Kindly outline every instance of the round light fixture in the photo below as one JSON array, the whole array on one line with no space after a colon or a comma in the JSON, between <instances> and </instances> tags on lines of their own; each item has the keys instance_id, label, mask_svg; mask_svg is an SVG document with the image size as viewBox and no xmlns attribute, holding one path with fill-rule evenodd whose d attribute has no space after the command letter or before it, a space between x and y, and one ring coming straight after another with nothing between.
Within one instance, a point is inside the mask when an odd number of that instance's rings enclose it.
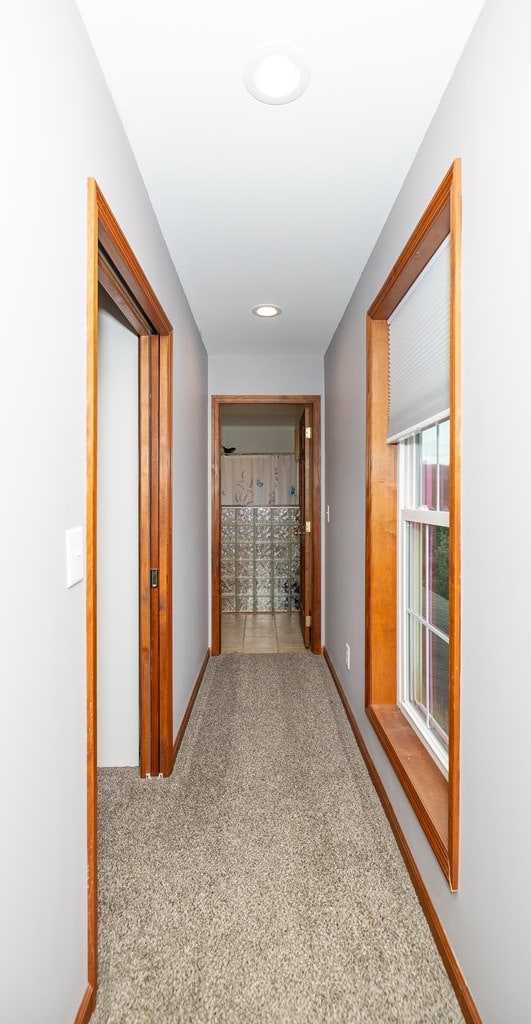
<instances>
[{"instance_id":1,"label":"round light fixture","mask_svg":"<svg viewBox=\"0 0 531 1024\"><path fill-rule=\"evenodd\" d=\"M261 45L251 52L246 63L244 71L244 80L247 88L252 95L261 102L269 104L285 104L294 101L307 89L310 79L310 65L307 57L298 47L286 41L278 40Z\"/></svg>"},{"instance_id":2,"label":"round light fixture","mask_svg":"<svg viewBox=\"0 0 531 1024\"><path fill-rule=\"evenodd\" d=\"M281 314L282 310L279 306L270 304L261 304L252 308L252 313L258 317L267 318L275 317Z\"/></svg>"}]
</instances>

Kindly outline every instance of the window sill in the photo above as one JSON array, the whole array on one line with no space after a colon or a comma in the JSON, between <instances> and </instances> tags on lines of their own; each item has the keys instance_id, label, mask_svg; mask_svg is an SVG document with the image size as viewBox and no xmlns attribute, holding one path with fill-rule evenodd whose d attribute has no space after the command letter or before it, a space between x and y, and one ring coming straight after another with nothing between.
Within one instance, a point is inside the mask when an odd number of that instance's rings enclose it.
<instances>
[{"instance_id":1,"label":"window sill","mask_svg":"<svg viewBox=\"0 0 531 1024\"><path fill-rule=\"evenodd\" d=\"M367 707L366 712L399 779L438 861L452 888L448 844L449 794L448 782L400 710L396 705L371 704Z\"/></svg>"}]
</instances>

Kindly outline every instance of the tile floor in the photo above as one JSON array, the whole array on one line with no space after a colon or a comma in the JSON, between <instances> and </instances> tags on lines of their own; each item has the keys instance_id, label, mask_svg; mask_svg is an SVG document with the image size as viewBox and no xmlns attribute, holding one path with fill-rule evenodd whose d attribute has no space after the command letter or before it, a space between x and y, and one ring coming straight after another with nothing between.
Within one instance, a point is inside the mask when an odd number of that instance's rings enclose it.
<instances>
[{"instance_id":1,"label":"tile floor","mask_svg":"<svg viewBox=\"0 0 531 1024\"><path fill-rule=\"evenodd\" d=\"M305 651L300 625L299 612L294 613L276 613L243 614L223 613L222 618L222 630L221 649L222 653L277 653L300 652Z\"/></svg>"}]
</instances>

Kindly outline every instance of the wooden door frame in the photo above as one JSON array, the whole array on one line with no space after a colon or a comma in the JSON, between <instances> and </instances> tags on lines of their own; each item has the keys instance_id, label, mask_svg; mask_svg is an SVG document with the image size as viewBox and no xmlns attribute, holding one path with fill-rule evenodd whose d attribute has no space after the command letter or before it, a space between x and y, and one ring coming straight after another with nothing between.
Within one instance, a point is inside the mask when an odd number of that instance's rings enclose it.
<instances>
[{"instance_id":1,"label":"wooden door frame","mask_svg":"<svg viewBox=\"0 0 531 1024\"><path fill-rule=\"evenodd\" d=\"M312 466L307 457L308 452L312 443L312 439L308 442L305 435L308 427L312 428L312 418L311 411L307 405L303 407L298 426L299 434L299 499L300 511L310 509L310 521L312 517ZM300 516L299 552L300 556L300 618L301 630L306 648L311 647L312 626L306 626L307 605L306 601L307 587L307 576L312 582L313 576L313 562L311 545L308 541L305 529L307 514ZM312 607L312 596L310 591L310 610Z\"/></svg>"},{"instance_id":2,"label":"wooden door frame","mask_svg":"<svg viewBox=\"0 0 531 1024\"><path fill-rule=\"evenodd\" d=\"M312 487L311 491L312 551L312 626L311 649L314 654L322 654L321 635L321 416L320 409L321 401L319 395L294 395L290 396L272 395L213 395L211 406L211 465L212 555L212 627L211 654L215 656L221 653L221 434L221 412L223 408L232 405L292 405L309 408L312 428Z\"/></svg>"},{"instance_id":3,"label":"wooden door frame","mask_svg":"<svg viewBox=\"0 0 531 1024\"><path fill-rule=\"evenodd\" d=\"M84 1011L89 1011L94 1004L97 982L97 463L98 421L98 284L102 283L139 337L141 348L151 334L159 335L160 367L159 449L159 492L158 527L160 539L159 552L159 683L160 772L170 775L173 767L172 650L172 355L173 336L172 327L137 259L95 180L91 177L88 181L87 294L87 481L86 504L86 649L87 707L87 847L88 869L88 979L90 995ZM151 599L142 586L140 596L140 633L149 623ZM141 712L145 716L151 705L152 692L143 693ZM146 471L145 452L140 451L140 473ZM140 529L146 530L145 511L140 516ZM140 416L146 416L146 409L140 408Z\"/></svg>"}]
</instances>

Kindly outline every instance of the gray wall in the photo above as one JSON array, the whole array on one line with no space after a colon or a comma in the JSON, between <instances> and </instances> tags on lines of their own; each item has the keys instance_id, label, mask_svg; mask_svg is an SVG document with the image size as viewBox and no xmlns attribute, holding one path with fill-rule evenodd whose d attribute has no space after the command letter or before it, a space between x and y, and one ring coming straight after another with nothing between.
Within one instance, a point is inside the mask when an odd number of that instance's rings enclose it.
<instances>
[{"instance_id":1,"label":"gray wall","mask_svg":"<svg viewBox=\"0 0 531 1024\"><path fill-rule=\"evenodd\" d=\"M207 647L207 487L206 482L207 356L168 253L125 134L73 0L30 1L3 6L0 39L0 82L2 97L2 137L9 140L2 159L4 271L0 277L1 303L6 315L0 394L3 499L0 506L2 671L0 743L5 766L2 776L2 828L5 838L1 879L1 947L9 950L9 969L0 989L0 1020L72 1024L87 983L85 583L66 589L64 531L85 521L85 428L87 177L95 176L175 328L174 349L174 410L175 432L174 491L175 614L174 651L175 717L179 722Z\"/></svg>"},{"instance_id":2,"label":"gray wall","mask_svg":"<svg viewBox=\"0 0 531 1024\"><path fill-rule=\"evenodd\" d=\"M249 356L227 355L225 356L210 356L208 361L209 373L209 393L217 395L245 394L256 395L322 394L324 386L323 357L311 356L279 356L275 355Z\"/></svg>"},{"instance_id":3,"label":"gray wall","mask_svg":"<svg viewBox=\"0 0 531 1024\"><path fill-rule=\"evenodd\" d=\"M331 524L326 528L327 646L375 762L485 1024L524 1024L531 1012L531 975L529 968L531 876L529 720L531 716L528 643L531 606L527 513L531 505L530 475L526 468L531 360L526 297L529 293L529 266L531 150L529 129L531 10L528 0L488 0L486 5L325 358L327 500L331 506ZM459 893L452 895L364 713L365 338L365 313L454 157L463 157L463 370L461 848ZM352 646L351 672L344 667L345 640Z\"/></svg>"}]
</instances>

